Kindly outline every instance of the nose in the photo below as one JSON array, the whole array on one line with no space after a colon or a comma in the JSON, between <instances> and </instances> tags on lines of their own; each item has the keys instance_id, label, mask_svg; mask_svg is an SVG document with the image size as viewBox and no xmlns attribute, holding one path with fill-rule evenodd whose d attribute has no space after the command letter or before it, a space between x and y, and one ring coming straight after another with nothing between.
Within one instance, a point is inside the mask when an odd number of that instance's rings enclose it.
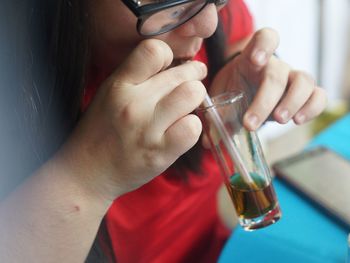
<instances>
[{"instance_id":1,"label":"nose","mask_svg":"<svg viewBox=\"0 0 350 263\"><path fill-rule=\"evenodd\" d=\"M213 4L209 4L199 13L194 17L176 29L174 30L180 35L186 37L194 37L194 36L202 38L208 38L214 33L217 26L218 20L218 15L216 6Z\"/></svg>"}]
</instances>

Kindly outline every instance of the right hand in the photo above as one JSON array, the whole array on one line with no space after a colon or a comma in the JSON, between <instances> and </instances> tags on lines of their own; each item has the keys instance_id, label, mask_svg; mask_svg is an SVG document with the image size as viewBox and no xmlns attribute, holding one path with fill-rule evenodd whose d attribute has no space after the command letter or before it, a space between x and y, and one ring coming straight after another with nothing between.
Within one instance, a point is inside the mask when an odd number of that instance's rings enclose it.
<instances>
[{"instance_id":1,"label":"right hand","mask_svg":"<svg viewBox=\"0 0 350 263\"><path fill-rule=\"evenodd\" d=\"M189 62L172 68L168 68L173 59L173 54L168 45L159 40L150 39L141 42L120 67L103 83L86 113L59 154L65 162L78 176L79 183L86 185L90 192L111 200L148 182L165 170L180 156L190 149L197 141L201 133L202 128L199 118L191 113L203 100L207 91L201 81L206 75L207 71L205 65L199 62Z\"/></svg>"}]
</instances>

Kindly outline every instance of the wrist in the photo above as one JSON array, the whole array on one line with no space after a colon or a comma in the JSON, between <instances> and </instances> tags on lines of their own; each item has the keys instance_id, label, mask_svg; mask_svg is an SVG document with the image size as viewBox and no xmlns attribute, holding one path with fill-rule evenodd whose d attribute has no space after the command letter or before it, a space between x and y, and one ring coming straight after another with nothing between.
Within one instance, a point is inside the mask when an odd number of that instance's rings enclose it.
<instances>
[{"instance_id":1,"label":"wrist","mask_svg":"<svg viewBox=\"0 0 350 263\"><path fill-rule=\"evenodd\" d=\"M99 175L97 170L92 168L91 161L89 165L86 164L87 161L82 160L78 160L77 155L66 149L62 149L45 165L47 170L53 171L51 176L61 177L57 180L64 182L64 185L72 189L72 198L83 202L96 209L96 213L103 215L105 214L115 198L119 196L115 192L113 196L107 193L110 193L102 186L108 184L104 182L104 177Z\"/></svg>"}]
</instances>

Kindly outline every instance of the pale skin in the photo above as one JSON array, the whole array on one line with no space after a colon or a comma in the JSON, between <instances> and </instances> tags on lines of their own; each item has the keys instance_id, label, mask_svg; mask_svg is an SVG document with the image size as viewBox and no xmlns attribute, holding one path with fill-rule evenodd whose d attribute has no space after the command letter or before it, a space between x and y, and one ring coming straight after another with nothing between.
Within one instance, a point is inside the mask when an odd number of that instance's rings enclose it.
<instances>
[{"instance_id":1,"label":"pale skin","mask_svg":"<svg viewBox=\"0 0 350 263\"><path fill-rule=\"evenodd\" d=\"M217 22L217 12L213 4L206 7L199 15L175 30L152 39L144 40L134 31L136 19L120 1L101 0L92 1L90 11L95 32L92 36L93 44L92 68L104 73L106 77L91 105L68 140L57 154L45 164L18 189L2 202L0 211L0 262L83 262L89 250L104 215L114 199L147 183L166 169L181 155L190 149L198 140L202 131L201 121L192 113L202 102L207 91L202 82L207 73L206 66L198 61L178 65L179 59L190 59L197 53L203 40L214 32ZM272 114L276 121L284 123L291 119L299 125L318 115L325 108L326 98L324 93L307 74L293 69L272 55L278 45L278 36L272 29L264 29L234 46L228 48L227 54L241 49L243 53L222 69L212 85L216 87L239 87L243 89L256 89L256 95L244 118L244 125L254 131ZM212 89L213 94L220 91Z\"/></svg>"}]
</instances>

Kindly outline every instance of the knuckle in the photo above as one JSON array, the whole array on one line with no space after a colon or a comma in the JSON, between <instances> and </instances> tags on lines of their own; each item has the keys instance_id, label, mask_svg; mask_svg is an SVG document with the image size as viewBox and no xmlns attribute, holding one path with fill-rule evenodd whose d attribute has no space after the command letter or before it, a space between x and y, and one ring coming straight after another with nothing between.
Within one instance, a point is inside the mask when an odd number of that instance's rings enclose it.
<instances>
[{"instance_id":1,"label":"knuckle","mask_svg":"<svg viewBox=\"0 0 350 263\"><path fill-rule=\"evenodd\" d=\"M274 108L275 102L271 99L267 99L263 101L257 106L255 111L256 115L261 116L259 117L264 117L264 116L269 114L272 110Z\"/></svg>"},{"instance_id":2,"label":"knuckle","mask_svg":"<svg viewBox=\"0 0 350 263\"><path fill-rule=\"evenodd\" d=\"M130 102L121 107L119 111L119 115L121 122L122 123L126 126L133 126L141 122L142 118L144 117L144 113L139 108L138 103L134 102Z\"/></svg>"},{"instance_id":3,"label":"knuckle","mask_svg":"<svg viewBox=\"0 0 350 263\"><path fill-rule=\"evenodd\" d=\"M164 42L160 40L154 39L148 39L144 41L142 41L140 45L146 57L150 59L159 59L163 58L164 59L170 57L172 58L173 54L169 46Z\"/></svg>"},{"instance_id":4,"label":"knuckle","mask_svg":"<svg viewBox=\"0 0 350 263\"><path fill-rule=\"evenodd\" d=\"M296 77L298 81L300 81L302 83L308 84L313 90L316 86L316 84L314 78L309 74L303 71L297 71L295 72L297 77Z\"/></svg>"},{"instance_id":5,"label":"knuckle","mask_svg":"<svg viewBox=\"0 0 350 263\"><path fill-rule=\"evenodd\" d=\"M266 28L259 29L256 33L257 38L267 39L271 40L272 39L278 43L279 43L279 36L278 32L274 29L269 27L264 27Z\"/></svg>"},{"instance_id":6,"label":"knuckle","mask_svg":"<svg viewBox=\"0 0 350 263\"><path fill-rule=\"evenodd\" d=\"M160 153L160 144L158 140L153 136L150 136L150 133L146 130L148 129L140 129L137 135L136 143L138 148L143 150L142 151L142 157L147 167L153 169L161 167L164 165L164 159Z\"/></svg>"},{"instance_id":7,"label":"knuckle","mask_svg":"<svg viewBox=\"0 0 350 263\"><path fill-rule=\"evenodd\" d=\"M203 84L199 81L190 81L192 82L187 82L183 85L181 91L183 99L184 97L187 101L191 102L195 102L195 104L197 104L201 103L204 98L206 91L206 90Z\"/></svg>"},{"instance_id":8,"label":"knuckle","mask_svg":"<svg viewBox=\"0 0 350 263\"><path fill-rule=\"evenodd\" d=\"M189 119L187 123L186 136L189 140L193 140L193 144L197 141L201 133L202 129L202 125L200 120L197 116L190 114L192 115L188 115Z\"/></svg>"},{"instance_id":9,"label":"knuckle","mask_svg":"<svg viewBox=\"0 0 350 263\"><path fill-rule=\"evenodd\" d=\"M277 103L276 98L269 96L267 96L263 98L265 99L261 99L254 101L250 108L252 114L254 114L262 118L269 115L275 107Z\"/></svg>"},{"instance_id":10,"label":"knuckle","mask_svg":"<svg viewBox=\"0 0 350 263\"><path fill-rule=\"evenodd\" d=\"M292 99L294 100L290 100L283 105L285 108L289 110L290 114L294 114L303 106L303 102L305 103L306 101L302 100L304 101L302 101L296 99Z\"/></svg>"},{"instance_id":11,"label":"knuckle","mask_svg":"<svg viewBox=\"0 0 350 263\"><path fill-rule=\"evenodd\" d=\"M173 85L175 85L184 81L185 79L186 81L187 72L182 68L178 67L171 69L171 78L169 78L170 83Z\"/></svg>"},{"instance_id":12,"label":"knuckle","mask_svg":"<svg viewBox=\"0 0 350 263\"><path fill-rule=\"evenodd\" d=\"M156 150L148 150L143 153L142 157L145 164L145 165L148 169L157 170L166 166L165 161L161 154Z\"/></svg>"},{"instance_id":13,"label":"knuckle","mask_svg":"<svg viewBox=\"0 0 350 263\"><path fill-rule=\"evenodd\" d=\"M256 34L257 34L258 37L263 36L270 33L272 29L268 27L264 27L266 28L259 29Z\"/></svg>"},{"instance_id":14,"label":"knuckle","mask_svg":"<svg viewBox=\"0 0 350 263\"><path fill-rule=\"evenodd\" d=\"M177 67L171 68L168 72L168 81L171 85L176 86L180 83L182 83L185 81L194 80L198 80L203 79L206 75L206 68L202 63L198 62L189 62L187 63Z\"/></svg>"},{"instance_id":15,"label":"knuckle","mask_svg":"<svg viewBox=\"0 0 350 263\"><path fill-rule=\"evenodd\" d=\"M282 86L283 88L285 87L287 83L287 78L283 75L285 74L280 74L278 71L274 70L267 70L265 73L265 79L269 81L271 84L276 85Z\"/></svg>"},{"instance_id":16,"label":"knuckle","mask_svg":"<svg viewBox=\"0 0 350 263\"><path fill-rule=\"evenodd\" d=\"M194 86L195 90L196 99L197 97L200 101L200 103L203 101L207 93L206 87L204 85L201 81L196 81Z\"/></svg>"},{"instance_id":17,"label":"knuckle","mask_svg":"<svg viewBox=\"0 0 350 263\"><path fill-rule=\"evenodd\" d=\"M113 79L109 79L107 83L105 84L109 87L107 92L107 96L108 96L113 99L118 98L118 96L122 96L123 93L121 92L120 91L125 88L129 87L129 84L122 82L119 78L115 78Z\"/></svg>"},{"instance_id":18,"label":"knuckle","mask_svg":"<svg viewBox=\"0 0 350 263\"><path fill-rule=\"evenodd\" d=\"M195 72L197 76L202 77L204 77L205 76L207 72L206 73L206 68L204 64L200 62L196 61L190 64L192 65L194 72Z\"/></svg>"},{"instance_id":19,"label":"knuckle","mask_svg":"<svg viewBox=\"0 0 350 263\"><path fill-rule=\"evenodd\" d=\"M161 53L163 52L161 47L157 43L156 41L152 40L147 40L143 42L142 41L141 46L146 57L149 57L150 59L155 58L161 57Z\"/></svg>"}]
</instances>

